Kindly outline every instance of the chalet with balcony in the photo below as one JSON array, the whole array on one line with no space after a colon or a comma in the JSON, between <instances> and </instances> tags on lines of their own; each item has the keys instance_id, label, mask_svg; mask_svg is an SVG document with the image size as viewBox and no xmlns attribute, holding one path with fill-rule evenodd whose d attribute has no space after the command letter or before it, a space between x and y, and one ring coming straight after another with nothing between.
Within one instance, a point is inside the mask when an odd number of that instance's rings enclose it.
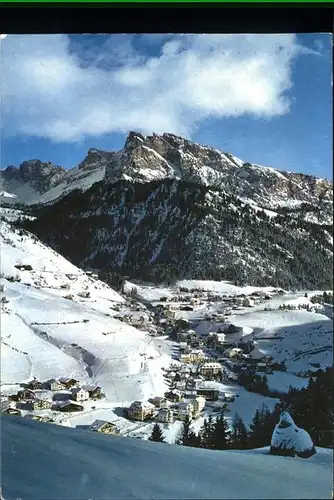
<instances>
[{"instance_id":1,"label":"chalet with balcony","mask_svg":"<svg viewBox=\"0 0 334 500\"><path fill-rule=\"evenodd\" d=\"M101 387L92 385L85 385L81 388L88 392L89 398L94 399L101 399L102 395Z\"/></svg>"},{"instance_id":2,"label":"chalet with balcony","mask_svg":"<svg viewBox=\"0 0 334 500\"><path fill-rule=\"evenodd\" d=\"M182 392L176 389L175 389L165 393L164 396L169 400L173 402L178 402L182 401Z\"/></svg>"},{"instance_id":3,"label":"chalet with balcony","mask_svg":"<svg viewBox=\"0 0 334 500\"><path fill-rule=\"evenodd\" d=\"M202 364L199 369L199 373L206 379L214 378L220 376L222 373L222 367L220 363L216 362L207 362L203 364Z\"/></svg>"},{"instance_id":4,"label":"chalet with balcony","mask_svg":"<svg viewBox=\"0 0 334 500\"><path fill-rule=\"evenodd\" d=\"M34 379L26 384L25 387L32 390L39 390L43 389L43 383L37 380L37 378L34 378Z\"/></svg>"},{"instance_id":5,"label":"chalet with balcony","mask_svg":"<svg viewBox=\"0 0 334 500\"><path fill-rule=\"evenodd\" d=\"M112 423L104 420L95 420L88 428L87 430L95 432L98 432L106 434L114 435L119 434L119 432L115 424Z\"/></svg>"},{"instance_id":6,"label":"chalet with balcony","mask_svg":"<svg viewBox=\"0 0 334 500\"><path fill-rule=\"evenodd\" d=\"M72 393L71 399L75 401L80 402L85 401L89 399L89 392L82 387L81 388L77 387L71 389L71 395Z\"/></svg>"},{"instance_id":7,"label":"chalet with balcony","mask_svg":"<svg viewBox=\"0 0 334 500\"><path fill-rule=\"evenodd\" d=\"M220 391L219 390L212 387L207 387L203 386L197 388L197 394L198 396L202 396L208 401L214 401L218 400L220 393Z\"/></svg>"},{"instance_id":8,"label":"chalet with balcony","mask_svg":"<svg viewBox=\"0 0 334 500\"><path fill-rule=\"evenodd\" d=\"M36 397L36 395L34 391L30 389L23 389L19 391L18 390L16 397L18 398L15 400L19 401L28 399L30 400L34 400Z\"/></svg>"},{"instance_id":9,"label":"chalet with balcony","mask_svg":"<svg viewBox=\"0 0 334 500\"><path fill-rule=\"evenodd\" d=\"M161 408L158 412L156 419L158 422L165 423L173 423L174 419L173 412L170 408Z\"/></svg>"},{"instance_id":10,"label":"chalet with balcony","mask_svg":"<svg viewBox=\"0 0 334 500\"><path fill-rule=\"evenodd\" d=\"M45 385L46 385L47 389L51 390L52 391L58 391L63 389L64 387L64 385L59 381L53 378L53 379L48 380Z\"/></svg>"},{"instance_id":11,"label":"chalet with balcony","mask_svg":"<svg viewBox=\"0 0 334 500\"><path fill-rule=\"evenodd\" d=\"M78 381L72 378L65 377L61 377L59 380L60 383L62 384L63 388L69 389L73 387L77 386L78 382Z\"/></svg>"},{"instance_id":12,"label":"chalet with balcony","mask_svg":"<svg viewBox=\"0 0 334 500\"><path fill-rule=\"evenodd\" d=\"M33 400L27 400L21 401L17 404L21 409L28 410L46 409L50 409L52 406L52 402L42 399L37 399L37 398Z\"/></svg>"},{"instance_id":13,"label":"chalet with balcony","mask_svg":"<svg viewBox=\"0 0 334 500\"><path fill-rule=\"evenodd\" d=\"M200 349L196 349L198 350L191 350L189 353L180 355L180 361L184 363L190 364L203 362L206 358L206 356L202 350Z\"/></svg>"},{"instance_id":14,"label":"chalet with balcony","mask_svg":"<svg viewBox=\"0 0 334 500\"><path fill-rule=\"evenodd\" d=\"M84 407L80 404L74 401L70 400L62 403L58 406L58 410L62 412L76 412L83 411Z\"/></svg>"},{"instance_id":15,"label":"chalet with balcony","mask_svg":"<svg viewBox=\"0 0 334 500\"><path fill-rule=\"evenodd\" d=\"M134 401L127 410L127 413L128 417L134 420L143 421L147 420L152 418L154 414L156 409L155 406L151 403L147 401Z\"/></svg>"},{"instance_id":16,"label":"chalet with balcony","mask_svg":"<svg viewBox=\"0 0 334 500\"><path fill-rule=\"evenodd\" d=\"M168 408L170 405L170 403L166 397L160 397L156 396L158 397L150 398L148 401L152 404L157 408L159 409L164 408Z\"/></svg>"},{"instance_id":17,"label":"chalet with balcony","mask_svg":"<svg viewBox=\"0 0 334 500\"><path fill-rule=\"evenodd\" d=\"M188 417L189 417L191 421L193 417L193 408L192 404L188 401L189 402L180 403L178 407L177 414L178 421L179 420L183 421Z\"/></svg>"}]
</instances>

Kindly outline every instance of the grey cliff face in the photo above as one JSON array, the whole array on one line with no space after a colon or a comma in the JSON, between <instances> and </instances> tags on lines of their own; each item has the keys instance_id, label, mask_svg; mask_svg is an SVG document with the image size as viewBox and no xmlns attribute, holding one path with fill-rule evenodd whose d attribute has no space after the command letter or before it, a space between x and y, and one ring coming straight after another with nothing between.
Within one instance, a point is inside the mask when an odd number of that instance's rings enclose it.
<instances>
[{"instance_id":1,"label":"grey cliff face","mask_svg":"<svg viewBox=\"0 0 334 500\"><path fill-rule=\"evenodd\" d=\"M39 160L31 160L22 162L19 168L11 166L0 173L3 181L8 183L14 181L20 184L26 184L37 191L38 193L42 194L54 186L64 178L66 177L67 171L62 167L49 162L42 162Z\"/></svg>"},{"instance_id":2,"label":"grey cliff face","mask_svg":"<svg viewBox=\"0 0 334 500\"><path fill-rule=\"evenodd\" d=\"M156 134L146 136L132 130L128 135L123 150L108 152L92 148L76 169L66 170L49 162L34 160L23 162L19 168L11 166L1 172L2 189L17 194L18 187L26 185L35 190L37 194L43 194L42 202L51 202L76 189L83 191L90 188L95 182L105 181L111 183L123 180L142 183L172 179L193 183L227 193L245 201L255 203L261 208L277 210L308 205L317 218L322 216L328 221L331 217L333 197L332 183L314 176L284 171L242 161L231 154L217 149L201 145L170 133ZM60 189L54 190L55 185Z\"/></svg>"}]
</instances>

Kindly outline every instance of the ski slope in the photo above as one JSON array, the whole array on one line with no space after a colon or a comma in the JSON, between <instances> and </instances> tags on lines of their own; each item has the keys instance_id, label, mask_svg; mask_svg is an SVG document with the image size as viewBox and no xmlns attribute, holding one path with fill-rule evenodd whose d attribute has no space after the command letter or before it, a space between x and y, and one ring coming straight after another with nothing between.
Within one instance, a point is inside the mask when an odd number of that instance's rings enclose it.
<instances>
[{"instance_id":1,"label":"ski slope","mask_svg":"<svg viewBox=\"0 0 334 500\"><path fill-rule=\"evenodd\" d=\"M160 350L159 342L140 331L113 318L118 312L115 308L127 310L128 306L125 299L105 284L82 271L28 233L13 229L9 224L2 222L0 229L1 259L1 284L6 288L0 295L8 303L2 304L1 325L1 379L5 389L11 392L12 385L28 381L34 376L41 380L64 376L73 377L83 383L100 385L109 402L130 402L136 399L143 399L163 393L166 389L161 366L168 366L170 359L168 346ZM18 264L30 265L33 270L20 270L14 267ZM11 283L10 279L19 280Z\"/></svg>"},{"instance_id":2,"label":"ski slope","mask_svg":"<svg viewBox=\"0 0 334 500\"><path fill-rule=\"evenodd\" d=\"M113 436L106 436L80 430L70 429L50 424L38 423L15 417L2 417L2 494L6 500L15 498L34 499L85 499L89 498L108 499L197 499L284 499L332 498L332 456L329 450L320 449L317 454L309 459L289 458L268 455L268 449L249 451L215 451L148 442Z\"/></svg>"}]
</instances>

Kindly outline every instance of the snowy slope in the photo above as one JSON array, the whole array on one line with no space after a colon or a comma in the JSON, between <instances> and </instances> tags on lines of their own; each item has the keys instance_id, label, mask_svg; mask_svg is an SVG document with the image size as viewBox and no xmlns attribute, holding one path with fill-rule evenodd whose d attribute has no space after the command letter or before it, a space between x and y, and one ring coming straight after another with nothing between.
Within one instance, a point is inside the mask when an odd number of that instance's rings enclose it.
<instances>
[{"instance_id":1,"label":"snowy slope","mask_svg":"<svg viewBox=\"0 0 334 500\"><path fill-rule=\"evenodd\" d=\"M317 455L308 460L271 456L266 449L243 452L222 452L139 441L120 437L98 435L80 430L74 430L48 424L37 423L13 417L2 417L2 493L6 500L17 498L70 499L94 498L105 499L135 498L139 499L168 498L182 499L193 498L238 499L246 498L267 499L300 498L331 498L332 488L332 458L326 450L319 450Z\"/></svg>"},{"instance_id":2,"label":"snowy slope","mask_svg":"<svg viewBox=\"0 0 334 500\"><path fill-rule=\"evenodd\" d=\"M190 290L198 288L198 289L210 291L228 295L249 294L255 292L270 293L274 291L274 287L266 287L244 286L238 287L229 282L225 281L201 280L183 280L178 282L177 281L177 286Z\"/></svg>"},{"instance_id":3,"label":"snowy slope","mask_svg":"<svg viewBox=\"0 0 334 500\"><path fill-rule=\"evenodd\" d=\"M0 193L0 197L9 198L16 198L17 196L15 194L9 193L5 191L1 191Z\"/></svg>"},{"instance_id":4,"label":"snowy slope","mask_svg":"<svg viewBox=\"0 0 334 500\"><path fill-rule=\"evenodd\" d=\"M71 169L65 179L54 187L31 202L46 203L52 202L76 189L79 189L83 191L90 188L94 183L103 180L105 173L105 165L101 163L94 168L87 171L78 167Z\"/></svg>"},{"instance_id":5,"label":"snowy slope","mask_svg":"<svg viewBox=\"0 0 334 500\"><path fill-rule=\"evenodd\" d=\"M89 276L41 243L28 233L12 229L9 224L2 222L0 227L1 257L1 283L6 288L0 295L9 302L2 304L1 325L1 381L9 387L35 377L42 380L63 376L71 376L83 382L100 385L109 402L130 401L163 393L165 386L160 367L168 365L170 358L168 346L163 349L157 347L155 339L149 338L147 334L112 318L119 312L114 308L127 310L128 306L125 299L105 284ZM30 265L32 270L19 270L14 267L18 264ZM81 296L89 293L88 297Z\"/></svg>"},{"instance_id":6,"label":"snowy slope","mask_svg":"<svg viewBox=\"0 0 334 500\"><path fill-rule=\"evenodd\" d=\"M281 310L263 311L258 310L231 316L230 320L241 326L248 326L255 330L256 347L265 355L269 355L279 362L284 361L290 373L298 373L302 371L312 369L311 363L320 363L321 369L331 365L333 352L333 322L324 315L303 310Z\"/></svg>"}]
</instances>

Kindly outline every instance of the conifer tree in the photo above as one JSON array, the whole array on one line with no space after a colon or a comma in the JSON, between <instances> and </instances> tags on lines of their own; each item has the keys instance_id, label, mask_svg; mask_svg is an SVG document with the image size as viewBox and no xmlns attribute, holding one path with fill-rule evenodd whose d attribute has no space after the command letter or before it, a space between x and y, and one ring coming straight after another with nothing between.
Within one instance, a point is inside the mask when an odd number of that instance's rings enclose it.
<instances>
[{"instance_id":1,"label":"conifer tree","mask_svg":"<svg viewBox=\"0 0 334 500\"><path fill-rule=\"evenodd\" d=\"M191 421L189 416L187 415L184 421L181 433L179 437L176 442L181 445L188 446L193 446L197 447L200 446L200 436L197 436L193 430L191 426Z\"/></svg>"},{"instance_id":2,"label":"conifer tree","mask_svg":"<svg viewBox=\"0 0 334 500\"><path fill-rule=\"evenodd\" d=\"M165 442L164 437L164 435L159 424L157 423L155 423L153 427L151 435L149 438L150 441L159 442Z\"/></svg>"},{"instance_id":3,"label":"conifer tree","mask_svg":"<svg viewBox=\"0 0 334 500\"><path fill-rule=\"evenodd\" d=\"M200 431L201 445L202 449L203 448L213 449L213 438L214 424L212 418L211 414L208 419L205 419Z\"/></svg>"},{"instance_id":4,"label":"conifer tree","mask_svg":"<svg viewBox=\"0 0 334 500\"><path fill-rule=\"evenodd\" d=\"M249 433L241 417L236 413L233 420L232 424L231 443L231 448L236 449L245 449L249 448Z\"/></svg>"},{"instance_id":5,"label":"conifer tree","mask_svg":"<svg viewBox=\"0 0 334 500\"><path fill-rule=\"evenodd\" d=\"M213 430L212 438L213 444L213 448L220 450L228 449L230 444L230 435L229 426L227 421L224 417L224 415L222 412L216 419Z\"/></svg>"}]
</instances>

